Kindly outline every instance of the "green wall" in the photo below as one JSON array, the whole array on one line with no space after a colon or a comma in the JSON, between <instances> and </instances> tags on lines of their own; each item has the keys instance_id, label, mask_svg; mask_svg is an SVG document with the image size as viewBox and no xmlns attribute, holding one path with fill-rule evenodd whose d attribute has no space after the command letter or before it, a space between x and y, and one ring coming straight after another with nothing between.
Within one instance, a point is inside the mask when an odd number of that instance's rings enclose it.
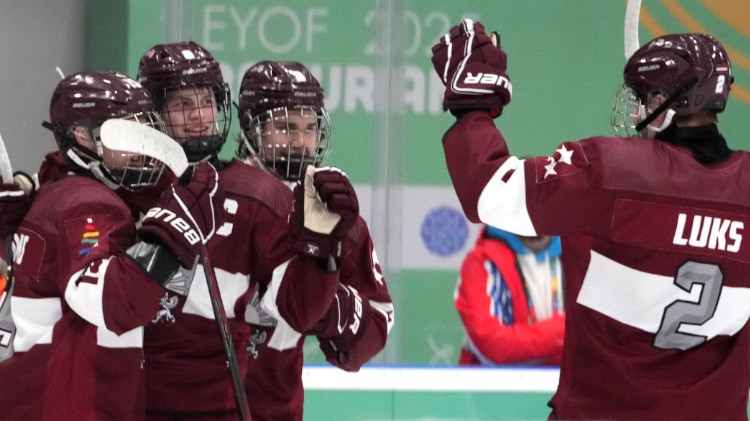
<instances>
[{"instance_id":1,"label":"green wall","mask_svg":"<svg viewBox=\"0 0 750 421\"><path fill-rule=\"evenodd\" d=\"M86 66L98 69L111 68L135 75L139 57L153 44L190 38L209 48L219 61L235 94L244 69L260 59L297 60L311 67L324 86L333 123L334 148L329 163L344 168L356 183L394 299L396 318L387 349L375 360L387 363L451 365L457 359L462 333L451 299L461 258L473 243L477 227L458 220L445 233L423 231L461 214L447 175L439 139L454 120L441 110L442 89L430 65L430 48L443 33L463 17L471 17L500 32L509 60L508 71L513 83L514 99L497 121L515 155L550 155L560 142L609 133L609 116L614 93L622 78L624 1L578 0L407 1L271 0L264 1L200 0L103 0L88 2ZM644 1L639 38L644 42L659 33L706 30L716 34L728 48L734 64L735 84L727 111L721 115L721 128L732 148L750 148L750 29L750 6L748 2L686 0L682 1ZM439 234L461 243L457 247L440 249L428 239ZM322 361L315 344L309 343L308 361ZM236 144L230 139L221 156L230 158ZM434 209L449 209L437 218ZM232 133L239 127L235 119Z\"/></svg>"}]
</instances>

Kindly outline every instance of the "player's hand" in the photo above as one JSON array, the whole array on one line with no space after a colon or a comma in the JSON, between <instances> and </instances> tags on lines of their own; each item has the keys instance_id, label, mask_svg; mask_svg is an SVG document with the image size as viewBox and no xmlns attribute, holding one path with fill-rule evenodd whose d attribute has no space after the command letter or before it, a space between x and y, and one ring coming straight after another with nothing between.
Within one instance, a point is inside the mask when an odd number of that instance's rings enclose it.
<instances>
[{"instance_id":1,"label":"player's hand","mask_svg":"<svg viewBox=\"0 0 750 421\"><path fill-rule=\"evenodd\" d=\"M512 86L506 71L507 61L506 53L499 47L496 32L494 42L486 33L482 24L465 18L460 24L452 28L432 49L432 60L435 70L446 87L443 104L444 110L451 110L454 114L463 110L480 109L489 110L494 117L500 115L504 106L511 102Z\"/></svg>"},{"instance_id":2,"label":"player's hand","mask_svg":"<svg viewBox=\"0 0 750 421\"><path fill-rule=\"evenodd\" d=\"M298 250L303 253L319 258L341 257L344 242L359 213L358 198L346 174L339 169L330 167L316 168L308 165L303 184L295 186L294 193L294 206L290 220L291 234Z\"/></svg>"},{"instance_id":3,"label":"player's hand","mask_svg":"<svg viewBox=\"0 0 750 421\"><path fill-rule=\"evenodd\" d=\"M13 234L29 209L34 188L33 180L25 173L16 173L12 182L5 182L0 176L0 236L5 237Z\"/></svg>"},{"instance_id":4,"label":"player's hand","mask_svg":"<svg viewBox=\"0 0 750 421\"><path fill-rule=\"evenodd\" d=\"M151 236L155 236L175 253L185 267L192 268L201 248L213 235L216 229L223 221L223 193L218 184L218 174L215 168L207 162L203 162L187 170L192 172L192 179L181 178L166 190L155 207L151 208L144 217L139 234L146 240Z\"/></svg>"}]
</instances>

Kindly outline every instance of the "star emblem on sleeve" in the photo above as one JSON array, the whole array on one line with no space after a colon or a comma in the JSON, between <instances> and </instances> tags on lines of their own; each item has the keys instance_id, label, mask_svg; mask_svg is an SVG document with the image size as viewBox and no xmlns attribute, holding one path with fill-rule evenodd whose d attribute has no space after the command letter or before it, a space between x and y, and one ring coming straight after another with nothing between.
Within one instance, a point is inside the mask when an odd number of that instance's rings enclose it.
<instances>
[{"instance_id":1,"label":"star emblem on sleeve","mask_svg":"<svg viewBox=\"0 0 750 421\"><path fill-rule=\"evenodd\" d=\"M572 150L568 150L565 145L561 145L560 148L556 149L556 153L560 156L556 159L553 157L547 157L548 164L544 166L545 170L544 179L545 179L549 176L558 174L555 168L558 164L562 163L563 164L572 165L572 158L574 151Z\"/></svg>"},{"instance_id":2,"label":"star emblem on sleeve","mask_svg":"<svg viewBox=\"0 0 750 421\"><path fill-rule=\"evenodd\" d=\"M546 158L548 159L549 163L544 167L546 171L544 175L544 179L551 175L556 175L557 173L555 169L556 164L557 166L557 161L556 161L551 157Z\"/></svg>"},{"instance_id":3,"label":"star emblem on sleeve","mask_svg":"<svg viewBox=\"0 0 750 421\"><path fill-rule=\"evenodd\" d=\"M556 161L559 163L564 163L569 165L573 164L572 163L571 159L573 154L573 150L567 150L564 145L560 145L562 146L558 149L555 150L560 154L560 158Z\"/></svg>"}]
</instances>

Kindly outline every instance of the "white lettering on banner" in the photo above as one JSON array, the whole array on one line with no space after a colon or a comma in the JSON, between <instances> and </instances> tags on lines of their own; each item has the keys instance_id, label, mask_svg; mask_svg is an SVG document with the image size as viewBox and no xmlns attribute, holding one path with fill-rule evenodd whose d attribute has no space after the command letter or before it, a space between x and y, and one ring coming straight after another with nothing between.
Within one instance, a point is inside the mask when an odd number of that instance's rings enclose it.
<instances>
[{"instance_id":1,"label":"white lettering on banner","mask_svg":"<svg viewBox=\"0 0 750 421\"><path fill-rule=\"evenodd\" d=\"M243 52L249 49L258 50L258 44L268 52L281 54L288 53L299 45L303 39L306 52L312 52L315 46L316 34L328 32L326 21L328 14L328 8L315 7L297 10L284 6L280 6L239 8L234 5L218 4L209 4L203 10L203 35L201 44L210 51L219 52L234 49ZM285 28L281 32L278 28ZM219 40L227 40L226 43Z\"/></svg>"},{"instance_id":2,"label":"white lettering on banner","mask_svg":"<svg viewBox=\"0 0 750 421\"><path fill-rule=\"evenodd\" d=\"M372 67L358 64L345 65L339 64L332 64L324 70L320 63L314 63L307 66L325 88L325 105L329 112L342 111L349 113L365 112L370 114L375 112L375 71ZM402 90L404 111L420 115L424 114L435 115L443 113L442 104L444 88L440 80L432 69L408 64L404 69L405 73L404 86ZM225 80L230 82L232 92L238 92L245 70L258 61L249 59L236 68L224 63L219 63Z\"/></svg>"},{"instance_id":3,"label":"white lettering on banner","mask_svg":"<svg viewBox=\"0 0 750 421\"><path fill-rule=\"evenodd\" d=\"M290 6L278 4L243 6L224 1L204 5L202 12L202 40L198 41L216 55L225 57L229 60L240 59L242 63L228 62L221 63L221 70L232 92L238 92L243 73L253 64L273 54L314 53L324 57L330 56L329 47L320 34L330 34L341 26L331 22L332 13L329 6L307 7L296 5ZM407 9L403 11L403 22L395 25L403 41L399 41L399 54L410 62L403 65L403 74L392 78L395 85L388 87L397 95L401 95L403 111L419 115L438 115L443 113L442 106L444 87L429 63L431 47L461 18L482 19L477 12L464 12L458 17L441 10L417 11ZM361 15L350 13L352 21L360 20L371 38L352 46L348 58L338 58L339 62L312 63L301 59L324 86L326 97L325 102L327 110L371 114L376 112L376 94L379 70L373 62L373 57L383 53L381 47L392 46L391 35L380 30L383 20L380 9L372 9ZM247 51L252 51L253 57L248 57ZM392 104L377 104L382 108Z\"/></svg>"},{"instance_id":4,"label":"white lettering on banner","mask_svg":"<svg viewBox=\"0 0 750 421\"><path fill-rule=\"evenodd\" d=\"M464 18L469 18L475 21L481 21L479 14L475 12L466 12L457 20L442 11L430 11L423 19L413 10L405 10L403 14L403 44L401 53L406 57L413 57L418 55L431 56L431 48L440 37L447 33L454 24ZM371 34L379 34L376 25L382 25L382 18L378 16L378 10L370 10L363 19L364 26L370 28ZM372 56L383 52L379 48L384 42L373 38L363 49L365 55Z\"/></svg>"},{"instance_id":5,"label":"white lettering on banner","mask_svg":"<svg viewBox=\"0 0 750 421\"><path fill-rule=\"evenodd\" d=\"M688 245L693 247L723 250L735 253L739 251L741 245L742 237L739 231L744 229L744 223L740 221L734 221L720 218L698 215L694 215L692 219L692 224L689 237L685 236L685 227L688 218L686 214L680 213L678 216L677 224L673 240L673 244L680 245ZM728 239L733 241L728 243Z\"/></svg>"}]
</instances>

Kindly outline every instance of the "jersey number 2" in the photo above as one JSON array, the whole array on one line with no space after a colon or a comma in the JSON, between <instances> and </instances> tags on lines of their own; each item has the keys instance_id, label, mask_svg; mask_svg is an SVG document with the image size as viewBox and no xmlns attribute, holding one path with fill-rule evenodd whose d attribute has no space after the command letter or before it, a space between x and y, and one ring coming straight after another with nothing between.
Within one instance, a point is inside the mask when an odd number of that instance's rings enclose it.
<instances>
[{"instance_id":1,"label":"jersey number 2","mask_svg":"<svg viewBox=\"0 0 750 421\"><path fill-rule=\"evenodd\" d=\"M688 292L695 286L702 288L697 302L693 302L682 300L675 300L665 308L660 326L654 341L654 346L663 349L675 349L686 350L705 342L707 336L679 332L679 328L684 324L701 326L714 316L720 295L723 281L723 274L718 266L713 264L688 261L679 267L674 281L675 285Z\"/></svg>"}]
</instances>

